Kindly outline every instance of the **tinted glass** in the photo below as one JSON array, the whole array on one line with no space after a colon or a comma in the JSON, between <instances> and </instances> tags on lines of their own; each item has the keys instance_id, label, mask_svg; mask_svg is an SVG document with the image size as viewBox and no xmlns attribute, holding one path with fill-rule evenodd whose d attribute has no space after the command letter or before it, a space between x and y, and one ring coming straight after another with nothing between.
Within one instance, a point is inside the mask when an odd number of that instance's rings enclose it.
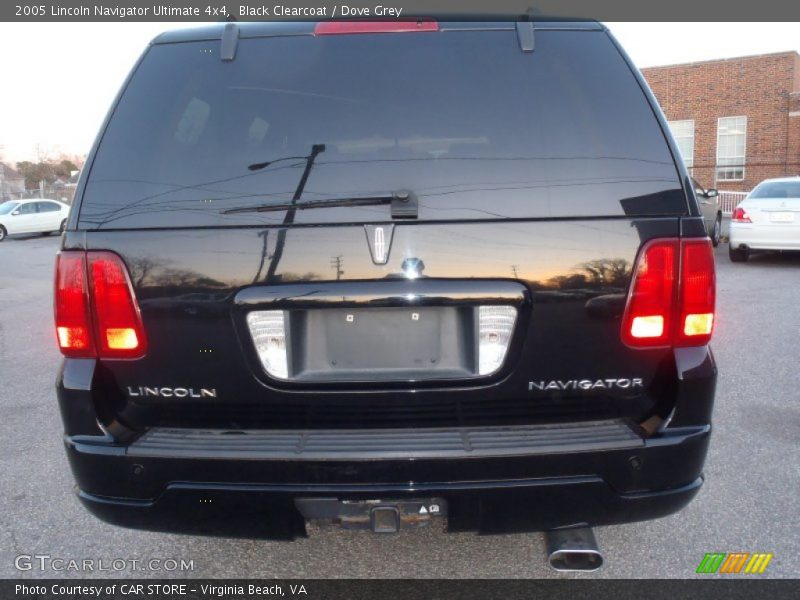
<instances>
[{"instance_id":1,"label":"tinted glass","mask_svg":"<svg viewBox=\"0 0 800 600\"><path fill-rule=\"evenodd\" d=\"M572 216L685 214L686 203L666 140L633 74L604 32L537 31L535 53L522 53L514 30L363 35L278 37L240 40L235 61L220 61L218 40L152 46L127 89L105 134L87 184L80 216L84 228L143 227L282 223L284 212L221 214L225 209L291 201L314 143L326 146L317 157L301 200L382 195L407 188L419 195L421 220ZM297 212L295 223L387 221L388 206L326 208ZM248 166L269 161L269 166L251 171Z\"/></svg>"},{"instance_id":2,"label":"tinted glass","mask_svg":"<svg viewBox=\"0 0 800 600\"><path fill-rule=\"evenodd\" d=\"M19 214L32 214L36 213L36 202L29 202L19 206Z\"/></svg>"},{"instance_id":3,"label":"tinted glass","mask_svg":"<svg viewBox=\"0 0 800 600\"><path fill-rule=\"evenodd\" d=\"M754 191L750 194L749 199L776 198L800 198L800 180L793 182L766 182L758 185Z\"/></svg>"},{"instance_id":4,"label":"tinted glass","mask_svg":"<svg viewBox=\"0 0 800 600\"><path fill-rule=\"evenodd\" d=\"M6 201L0 204L0 215L5 215L11 213L18 204L17 202Z\"/></svg>"}]
</instances>

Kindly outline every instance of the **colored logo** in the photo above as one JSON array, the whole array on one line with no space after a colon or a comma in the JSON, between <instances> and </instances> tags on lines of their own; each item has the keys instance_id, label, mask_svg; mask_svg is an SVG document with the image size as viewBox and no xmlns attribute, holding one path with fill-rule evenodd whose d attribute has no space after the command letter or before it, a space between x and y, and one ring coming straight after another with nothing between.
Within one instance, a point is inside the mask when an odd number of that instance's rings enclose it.
<instances>
[{"instance_id":1,"label":"colored logo","mask_svg":"<svg viewBox=\"0 0 800 600\"><path fill-rule=\"evenodd\" d=\"M755 553L739 552L737 553L706 553L696 571L697 573L710 574L718 573L721 574L763 574L773 557L773 553Z\"/></svg>"}]
</instances>

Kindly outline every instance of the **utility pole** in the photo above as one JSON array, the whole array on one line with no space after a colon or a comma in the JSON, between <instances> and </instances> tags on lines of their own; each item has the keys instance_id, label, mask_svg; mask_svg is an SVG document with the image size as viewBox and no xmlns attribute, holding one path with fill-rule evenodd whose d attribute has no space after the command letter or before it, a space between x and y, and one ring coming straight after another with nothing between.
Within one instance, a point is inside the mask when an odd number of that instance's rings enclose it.
<instances>
[{"instance_id":1,"label":"utility pole","mask_svg":"<svg viewBox=\"0 0 800 600\"><path fill-rule=\"evenodd\" d=\"M344 274L343 268L343 258L340 254L339 256L332 257L330 263L332 268L335 269L336 275L336 281L340 280L342 275Z\"/></svg>"},{"instance_id":2,"label":"utility pole","mask_svg":"<svg viewBox=\"0 0 800 600\"><path fill-rule=\"evenodd\" d=\"M267 245L269 230L264 230L260 232L259 231L258 236L262 238L262 247L259 267L255 275L252 283L255 284L259 281L265 262L267 255Z\"/></svg>"}]
</instances>

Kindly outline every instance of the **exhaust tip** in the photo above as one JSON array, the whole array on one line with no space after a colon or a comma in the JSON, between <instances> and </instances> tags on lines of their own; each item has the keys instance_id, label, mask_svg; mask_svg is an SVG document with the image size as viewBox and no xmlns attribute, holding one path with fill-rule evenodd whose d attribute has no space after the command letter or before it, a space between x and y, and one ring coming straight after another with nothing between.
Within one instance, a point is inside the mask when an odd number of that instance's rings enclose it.
<instances>
[{"instance_id":1,"label":"exhaust tip","mask_svg":"<svg viewBox=\"0 0 800 600\"><path fill-rule=\"evenodd\" d=\"M549 564L555 570L563 572L576 571L580 571L589 572L598 570L603 564L603 559L602 555L599 551L587 550L563 550L554 552L549 555Z\"/></svg>"},{"instance_id":2,"label":"exhaust tip","mask_svg":"<svg viewBox=\"0 0 800 600\"><path fill-rule=\"evenodd\" d=\"M551 567L558 571L581 571L588 572L598 570L603 564L603 557L599 549L593 532L590 527L581 526L577 527L569 527L546 532L548 560Z\"/></svg>"}]
</instances>

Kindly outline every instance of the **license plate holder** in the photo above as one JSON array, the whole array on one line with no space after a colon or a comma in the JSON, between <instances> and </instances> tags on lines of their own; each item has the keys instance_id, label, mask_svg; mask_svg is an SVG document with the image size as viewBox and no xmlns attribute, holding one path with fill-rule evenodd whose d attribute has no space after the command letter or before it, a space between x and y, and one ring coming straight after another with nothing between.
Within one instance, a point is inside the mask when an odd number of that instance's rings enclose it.
<instances>
[{"instance_id":1,"label":"license plate holder","mask_svg":"<svg viewBox=\"0 0 800 600\"><path fill-rule=\"evenodd\" d=\"M292 311L290 325L294 381L356 381L450 379L475 377L477 367L477 355L475 306L421 306L416 307L332 308Z\"/></svg>"}]
</instances>

